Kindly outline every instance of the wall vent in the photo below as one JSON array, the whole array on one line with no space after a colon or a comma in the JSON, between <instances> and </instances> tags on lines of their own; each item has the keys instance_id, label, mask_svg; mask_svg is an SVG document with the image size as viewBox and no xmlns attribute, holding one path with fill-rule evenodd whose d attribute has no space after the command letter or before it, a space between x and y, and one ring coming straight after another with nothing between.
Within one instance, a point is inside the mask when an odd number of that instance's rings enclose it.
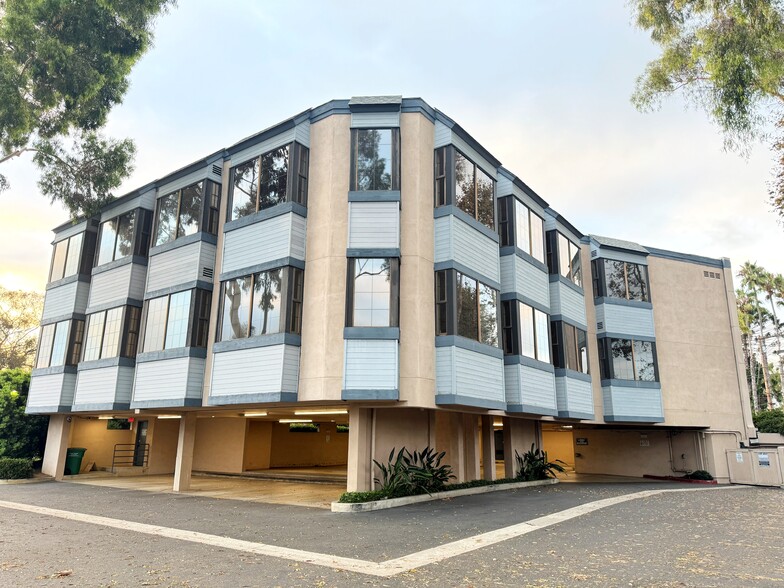
<instances>
[{"instance_id":1,"label":"wall vent","mask_svg":"<svg viewBox=\"0 0 784 588\"><path fill-rule=\"evenodd\" d=\"M597 322L597 330L604 330L604 323L602 322Z\"/></svg>"},{"instance_id":2,"label":"wall vent","mask_svg":"<svg viewBox=\"0 0 784 588\"><path fill-rule=\"evenodd\" d=\"M222 175L222 167L217 165L212 165L212 170L213 174L219 177Z\"/></svg>"},{"instance_id":3,"label":"wall vent","mask_svg":"<svg viewBox=\"0 0 784 588\"><path fill-rule=\"evenodd\" d=\"M592 258L597 257L598 253L598 251L596 250L592 250L591 252L591 256Z\"/></svg>"},{"instance_id":4,"label":"wall vent","mask_svg":"<svg viewBox=\"0 0 784 588\"><path fill-rule=\"evenodd\" d=\"M721 273L719 272L715 272L704 270L704 277L712 279L721 279Z\"/></svg>"},{"instance_id":5,"label":"wall vent","mask_svg":"<svg viewBox=\"0 0 784 588\"><path fill-rule=\"evenodd\" d=\"M202 272L202 276L207 279L212 280L214 276L214 269L212 268L207 267L203 267Z\"/></svg>"}]
</instances>

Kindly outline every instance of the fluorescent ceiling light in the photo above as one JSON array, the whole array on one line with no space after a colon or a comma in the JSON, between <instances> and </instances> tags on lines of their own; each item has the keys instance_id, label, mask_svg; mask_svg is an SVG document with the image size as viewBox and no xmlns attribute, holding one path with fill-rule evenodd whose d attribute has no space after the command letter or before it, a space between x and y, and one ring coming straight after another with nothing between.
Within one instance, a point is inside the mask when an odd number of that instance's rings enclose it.
<instances>
[{"instance_id":1,"label":"fluorescent ceiling light","mask_svg":"<svg viewBox=\"0 0 784 588\"><path fill-rule=\"evenodd\" d=\"M159 415L158 414L157 419L181 419L181 415Z\"/></svg>"},{"instance_id":2,"label":"fluorescent ceiling light","mask_svg":"<svg viewBox=\"0 0 784 588\"><path fill-rule=\"evenodd\" d=\"M348 409L327 409L325 410L314 410L310 411L306 410L295 411L294 414L298 416L301 415L329 415L344 414L348 414Z\"/></svg>"},{"instance_id":3,"label":"fluorescent ceiling light","mask_svg":"<svg viewBox=\"0 0 784 588\"><path fill-rule=\"evenodd\" d=\"M312 419L281 419L277 422L282 423L312 423Z\"/></svg>"},{"instance_id":4,"label":"fluorescent ceiling light","mask_svg":"<svg viewBox=\"0 0 784 588\"><path fill-rule=\"evenodd\" d=\"M98 420L111 420L115 418L114 416L98 416Z\"/></svg>"},{"instance_id":5,"label":"fluorescent ceiling light","mask_svg":"<svg viewBox=\"0 0 784 588\"><path fill-rule=\"evenodd\" d=\"M268 414L265 410L261 412L247 412L242 416L249 417L261 417L268 416Z\"/></svg>"}]
</instances>

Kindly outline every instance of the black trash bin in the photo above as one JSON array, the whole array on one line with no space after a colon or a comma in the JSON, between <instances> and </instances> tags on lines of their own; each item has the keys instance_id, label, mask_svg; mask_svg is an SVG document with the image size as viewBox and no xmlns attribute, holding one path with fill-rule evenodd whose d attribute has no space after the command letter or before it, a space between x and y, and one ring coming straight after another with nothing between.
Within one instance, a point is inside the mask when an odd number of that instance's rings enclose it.
<instances>
[{"instance_id":1,"label":"black trash bin","mask_svg":"<svg viewBox=\"0 0 784 588\"><path fill-rule=\"evenodd\" d=\"M74 475L79 474L83 457L86 451L86 448L68 448L67 451L65 463L65 475Z\"/></svg>"}]
</instances>

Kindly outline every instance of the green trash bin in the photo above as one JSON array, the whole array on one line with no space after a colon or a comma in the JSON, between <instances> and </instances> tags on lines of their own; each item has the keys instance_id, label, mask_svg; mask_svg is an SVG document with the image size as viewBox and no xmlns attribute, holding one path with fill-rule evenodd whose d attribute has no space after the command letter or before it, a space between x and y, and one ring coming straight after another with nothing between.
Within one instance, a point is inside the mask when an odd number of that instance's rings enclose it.
<instances>
[{"instance_id":1,"label":"green trash bin","mask_svg":"<svg viewBox=\"0 0 784 588\"><path fill-rule=\"evenodd\" d=\"M74 475L79 474L83 457L86 451L86 448L68 448L67 451L65 463L65 475Z\"/></svg>"}]
</instances>

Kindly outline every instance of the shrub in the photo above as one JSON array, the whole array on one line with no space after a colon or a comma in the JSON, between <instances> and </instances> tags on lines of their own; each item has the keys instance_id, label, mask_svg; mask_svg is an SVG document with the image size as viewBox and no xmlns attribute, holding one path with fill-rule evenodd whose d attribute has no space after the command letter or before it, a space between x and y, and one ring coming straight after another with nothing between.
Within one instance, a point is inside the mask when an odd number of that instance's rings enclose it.
<instances>
[{"instance_id":1,"label":"shrub","mask_svg":"<svg viewBox=\"0 0 784 588\"><path fill-rule=\"evenodd\" d=\"M531 449L521 456L516 451L517 471L517 479L523 481L545 480L552 477L556 477L556 473L563 473L565 470L561 464L565 464L562 460L557 460L549 462L546 451L537 448L532 444Z\"/></svg>"},{"instance_id":2,"label":"shrub","mask_svg":"<svg viewBox=\"0 0 784 588\"><path fill-rule=\"evenodd\" d=\"M411 453L404 447L396 454L393 448L385 465L373 460L380 473L380 478L374 478L384 496L390 498L436 492L442 490L448 481L453 478L451 466L441 463L446 452L437 452L428 446L420 452L416 451Z\"/></svg>"},{"instance_id":3,"label":"shrub","mask_svg":"<svg viewBox=\"0 0 784 588\"><path fill-rule=\"evenodd\" d=\"M30 372L20 369L1 369L0 374L0 457L25 458L36 458L43 455L48 425L48 416L32 415L25 414L25 408L30 381Z\"/></svg>"},{"instance_id":4,"label":"shrub","mask_svg":"<svg viewBox=\"0 0 784 588\"><path fill-rule=\"evenodd\" d=\"M776 409L772 410L764 410L754 413L753 418L754 424L761 433L776 433L784 435L784 410L780 409Z\"/></svg>"},{"instance_id":5,"label":"shrub","mask_svg":"<svg viewBox=\"0 0 784 588\"><path fill-rule=\"evenodd\" d=\"M360 492L346 492L341 495L338 502L343 503L359 503L380 500L386 498L383 492L379 490L374 491Z\"/></svg>"},{"instance_id":6,"label":"shrub","mask_svg":"<svg viewBox=\"0 0 784 588\"><path fill-rule=\"evenodd\" d=\"M697 480L714 480L713 476L708 472L704 470L696 470L684 476L684 478L688 479Z\"/></svg>"},{"instance_id":7,"label":"shrub","mask_svg":"<svg viewBox=\"0 0 784 588\"><path fill-rule=\"evenodd\" d=\"M33 477L33 470L32 459L18 458L0 457L0 479L25 479Z\"/></svg>"}]
</instances>

